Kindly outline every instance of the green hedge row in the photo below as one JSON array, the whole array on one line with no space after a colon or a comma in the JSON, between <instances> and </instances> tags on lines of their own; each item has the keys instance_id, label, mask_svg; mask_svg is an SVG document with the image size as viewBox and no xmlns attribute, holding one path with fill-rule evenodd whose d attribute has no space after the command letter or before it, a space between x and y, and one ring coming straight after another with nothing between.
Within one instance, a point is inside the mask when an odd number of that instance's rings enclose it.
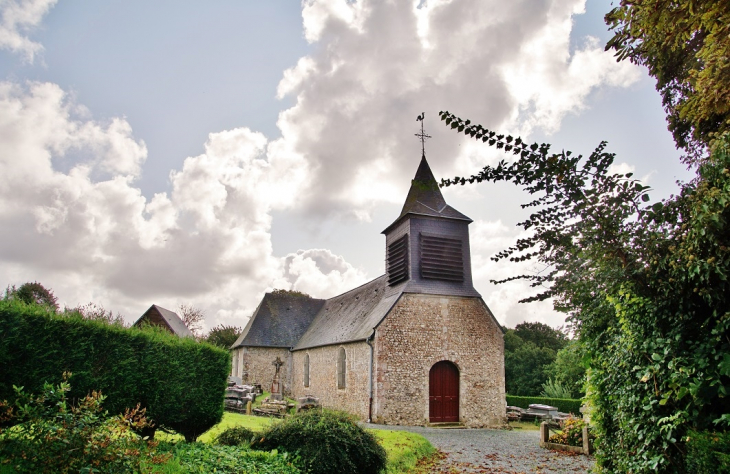
<instances>
[{"instance_id":1,"label":"green hedge row","mask_svg":"<svg viewBox=\"0 0 730 474\"><path fill-rule=\"evenodd\" d=\"M103 407L113 415L140 404L147 410L147 415L157 426L172 429L191 441L222 419L224 394L230 369L230 357L226 351L188 338L180 338L158 330L128 328L54 314L45 308L16 301L0 301L0 399L12 400L14 396L13 385L25 387L26 392L40 392L44 382L60 383L64 370L72 373L70 398L80 398L93 390L100 390L107 398Z\"/></svg>"},{"instance_id":2,"label":"green hedge row","mask_svg":"<svg viewBox=\"0 0 730 474\"><path fill-rule=\"evenodd\" d=\"M528 408L530 404L543 404L557 407L559 412L571 413L576 416L582 416L580 409L583 403L581 399L563 399L540 397L530 397L506 395L507 405L511 406L515 406L526 409Z\"/></svg>"}]
</instances>

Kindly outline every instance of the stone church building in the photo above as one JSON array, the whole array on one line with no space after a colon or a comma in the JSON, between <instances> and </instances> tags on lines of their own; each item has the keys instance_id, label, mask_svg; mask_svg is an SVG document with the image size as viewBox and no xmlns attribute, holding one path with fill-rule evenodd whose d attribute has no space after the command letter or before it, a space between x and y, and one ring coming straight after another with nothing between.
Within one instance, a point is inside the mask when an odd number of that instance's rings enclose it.
<instances>
[{"instance_id":1,"label":"stone church building","mask_svg":"<svg viewBox=\"0 0 730 474\"><path fill-rule=\"evenodd\" d=\"M267 386L271 384L275 370L274 361L278 356L283 363L280 375L284 392L293 397L312 395L319 398L323 406L347 411L377 423L408 425L422 425L438 423L460 423L468 427L496 427L505 425L505 397L503 332L490 310L473 286L468 229L471 219L447 205L424 156L421 161L400 215L383 232L386 239L386 274L350 291L327 300L315 299L296 292L276 291L265 295L243 332L233 346L232 375Z\"/></svg>"}]
</instances>

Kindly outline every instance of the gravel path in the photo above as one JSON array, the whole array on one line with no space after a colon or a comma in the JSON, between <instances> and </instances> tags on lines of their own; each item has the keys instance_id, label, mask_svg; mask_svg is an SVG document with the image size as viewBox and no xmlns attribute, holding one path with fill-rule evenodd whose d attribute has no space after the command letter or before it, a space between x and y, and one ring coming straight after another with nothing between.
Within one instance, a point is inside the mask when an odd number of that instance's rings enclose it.
<instances>
[{"instance_id":1,"label":"gravel path","mask_svg":"<svg viewBox=\"0 0 730 474\"><path fill-rule=\"evenodd\" d=\"M565 473L588 473L595 462L592 456L577 455L543 449L538 446L539 431L472 429L447 429L366 424L367 428L379 429L404 430L420 434L429 440L433 445L447 455L443 462L432 472L437 473L500 473L509 474L532 473L548 474Z\"/></svg>"}]
</instances>

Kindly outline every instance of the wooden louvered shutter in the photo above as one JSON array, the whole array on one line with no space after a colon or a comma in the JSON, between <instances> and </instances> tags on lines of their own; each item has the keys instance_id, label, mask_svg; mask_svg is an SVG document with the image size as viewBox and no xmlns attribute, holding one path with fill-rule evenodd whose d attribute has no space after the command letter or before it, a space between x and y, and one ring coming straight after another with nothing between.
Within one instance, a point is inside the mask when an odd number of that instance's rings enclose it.
<instances>
[{"instance_id":1,"label":"wooden louvered shutter","mask_svg":"<svg viewBox=\"0 0 730 474\"><path fill-rule=\"evenodd\" d=\"M425 234L421 234L420 244L421 272L422 278L443 280L460 282L464 281L464 264L462 244L462 240Z\"/></svg>"},{"instance_id":2,"label":"wooden louvered shutter","mask_svg":"<svg viewBox=\"0 0 730 474\"><path fill-rule=\"evenodd\" d=\"M408 235L404 235L389 245L387 251L387 262L388 284L392 286L408 279L409 277L409 270L408 265L409 261L408 256Z\"/></svg>"}]
</instances>

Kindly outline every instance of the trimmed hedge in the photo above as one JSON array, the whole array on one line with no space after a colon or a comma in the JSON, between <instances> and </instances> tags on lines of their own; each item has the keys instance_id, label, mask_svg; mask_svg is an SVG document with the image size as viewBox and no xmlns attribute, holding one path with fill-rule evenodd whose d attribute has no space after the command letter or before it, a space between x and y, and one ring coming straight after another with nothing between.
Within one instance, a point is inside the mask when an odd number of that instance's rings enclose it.
<instances>
[{"instance_id":1,"label":"trimmed hedge","mask_svg":"<svg viewBox=\"0 0 730 474\"><path fill-rule=\"evenodd\" d=\"M516 406L525 409L529 408L529 404L543 404L557 407L559 412L571 413L576 416L582 416L580 409L583 403L581 399L563 399L540 397L530 397L506 395L507 405L512 406Z\"/></svg>"},{"instance_id":2,"label":"trimmed hedge","mask_svg":"<svg viewBox=\"0 0 730 474\"><path fill-rule=\"evenodd\" d=\"M60 382L64 371L72 372L70 398L82 398L93 390L99 390L107 397L103 407L111 413L122 413L138 404L147 409L147 415L157 426L172 429L192 441L222 419L224 394L230 369L230 358L227 351L187 338L179 338L166 332L123 327L80 318L56 315L45 308L16 301L0 301L0 365L3 375L0 379L0 399L12 400L14 396L13 385L24 386L27 392L39 392L45 382L56 384Z\"/></svg>"}]
</instances>

